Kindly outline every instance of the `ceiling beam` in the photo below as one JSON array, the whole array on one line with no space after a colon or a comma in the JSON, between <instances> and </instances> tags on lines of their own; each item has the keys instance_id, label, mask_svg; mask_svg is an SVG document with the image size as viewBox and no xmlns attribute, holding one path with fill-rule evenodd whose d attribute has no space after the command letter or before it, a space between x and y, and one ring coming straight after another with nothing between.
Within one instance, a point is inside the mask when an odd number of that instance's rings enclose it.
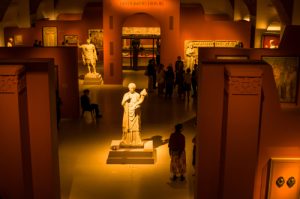
<instances>
[{"instance_id":1,"label":"ceiling beam","mask_svg":"<svg viewBox=\"0 0 300 199\"><path fill-rule=\"evenodd\" d=\"M230 3L233 9L234 9L234 0L229 0Z\"/></svg>"},{"instance_id":2,"label":"ceiling beam","mask_svg":"<svg viewBox=\"0 0 300 199\"><path fill-rule=\"evenodd\" d=\"M256 16L257 2L257 0L243 0L247 7L251 16Z\"/></svg>"},{"instance_id":3,"label":"ceiling beam","mask_svg":"<svg viewBox=\"0 0 300 199\"><path fill-rule=\"evenodd\" d=\"M1 0L0 7L0 23L2 21L7 9L9 6L11 2L11 0Z\"/></svg>"},{"instance_id":4,"label":"ceiling beam","mask_svg":"<svg viewBox=\"0 0 300 199\"><path fill-rule=\"evenodd\" d=\"M286 25L291 25L292 21L293 8L294 0L271 0L271 1L276 9L282 23L284 23Z\"/></svg>"},{"instance_id":5,"label":"ceiling beam","mask_svg":"<svg viewBox=\"0 0 300 199\"><path fill-rule=\"evenodd\" d=\"M30 14L35 14L36 13L39 6L42 0L30 0Z\"/></svg>"}]
</instances>

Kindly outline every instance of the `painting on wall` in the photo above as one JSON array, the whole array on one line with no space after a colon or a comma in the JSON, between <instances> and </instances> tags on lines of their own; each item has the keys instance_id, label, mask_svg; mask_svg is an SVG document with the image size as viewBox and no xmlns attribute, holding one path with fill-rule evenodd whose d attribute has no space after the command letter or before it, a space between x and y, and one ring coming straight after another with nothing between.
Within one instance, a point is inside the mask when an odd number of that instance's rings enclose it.
<instances>
[{"instance_id":1,"label":"painting on wall","mask_svg":"<svg viewBox=\"0 0 300 199\"><path fill-rule=\"evenodd\" d=\"M92 42L95 46L98 52L102 50L103 50L103 29L89 29L88 32L89 37L91 40L91 44Z\"/></svg>"},{"instance_id":2,"label":"painting on wall","mask_svg":"<svg viewBox=\"0 0 300 199\"><path fill-rule=\"evenodd\" d=\"M278 48L280 40L280 34L272 33L266 33L262 35L262 42L261 47L263 48L267 48L274 49Z\"/></svg>"},{"instance_id":3,"label":"painting on wall","mask_svg":"<svg viewBox=\"0 0 300 199\"><path fill-rule=\"evenodd\" d=\"M280 199L284 198L293 199L299 199L300 190L300 186L299 182L300 178L300 158L271 158L269 162L268 174L267 185L267 199Z\"/></svg>"},{"instance_id":4,"label":"painting on wall","mask_svg":"<svg viewBox=\"0 0 300 199\"><path fill-rule=\"evenodd\" d=\"M43 27L43 45L46 46L57 46L57 27Z\"/></svg>"},{"instance_id":5,"label":"painting on wall","mask_svg":"<svg viewBox=\"0 0 300 199\"><path fill-rule=\"evenodd\" d=\"M297 89L298 75L299 61L298 57L262 57L262 59L272 66L273 72L274 77L279 96L280 102L291 103L296 103L297 97Z\"/></svg>"},{"instance_id":6,"label":"painting on wall","mask_svg":"<svg viewBox=\"0 0 300 199\"><path fill-rule=\"evenodd\" d=\"M15 46L18 46L23 45L23 36L19 34L18 35L14 35L14 40Z\"/></svg>"},{"instance_id":7,"label":"painting on wall","mask_svg":"<svg viewBox=\"0 0 300 199\"><path fill-rule=\"evenodd\" d=\"M78 35L64 35L64 43L70 45L77 45L78 41Z\"/></svg>"}]
</instances>

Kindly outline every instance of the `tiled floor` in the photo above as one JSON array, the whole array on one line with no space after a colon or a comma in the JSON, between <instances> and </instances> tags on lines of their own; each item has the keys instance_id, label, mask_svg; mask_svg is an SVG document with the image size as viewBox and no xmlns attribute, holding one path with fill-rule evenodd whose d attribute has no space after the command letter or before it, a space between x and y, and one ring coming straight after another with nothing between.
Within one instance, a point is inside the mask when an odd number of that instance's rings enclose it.
<instances>
[{"instance_id":1,"label":"tiled floor","mask_svg":"<svg viewBox=\"0 0 300 199\"><path fill-rule=\"evenodd\" d=\"M139 90L147 86L147 79L143 71L123 71L123 85L84 86L80 84L80 89L87 88L91 89L91 98L100 105L103 116L95 122L91 121L88 114L80 120L76 121L62 120L61 127L59 133L59 153L60 165L61 193L62 199L166 199L170 198L175 199L193 199L193 187L195 178L192 175L194 171L191 165L192 147L192 139L195 134L195 103L192 98L189 103L178 99L175 94L172 99L166 99L158 97L155 93L150 93L142 105L142 139L152 138L157 151L157 160L155 164L146 165L130 164L124 164L118 165L110 164L106 164L111 140L121 138L121 126L123 110L120 103L123 95L127 90L127 84L130 82L135 82ZM186 181L182 182L171 182L169 178L170 177L169 168L170 159L168 153L168 146L163 141L168 139L174 128L174 125L179 122L184 124L184 134L186 138L187 170Z\"/></svg>"}]
</instances>

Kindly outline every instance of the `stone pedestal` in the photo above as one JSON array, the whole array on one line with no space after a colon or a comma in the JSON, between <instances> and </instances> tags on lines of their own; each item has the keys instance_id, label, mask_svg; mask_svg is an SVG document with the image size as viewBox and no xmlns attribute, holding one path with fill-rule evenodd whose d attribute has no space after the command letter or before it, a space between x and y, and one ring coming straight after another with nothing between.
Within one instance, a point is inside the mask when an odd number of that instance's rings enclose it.
<instances>
[{"instance_id":1,"label":"stone pedestal","mask_svg":"<svg viewBox=\"0 0 300 199\"><path fill-rule=\"evenodd\" d=\"M103 84L103 80L101 75L98 73L87 73L84 78L84 83L82 84L87 85L101 85Z\"/></svg>"},{"instance_id":2,"label":"stone pedestal","mask_svg":"<svg viewBox=\"0 0 300 199\"><path fill-rule=\"evenodd\" d=\"M107 161L107 164L154 164L156 160L156 151L153 147L153 141L146 141L143 148L121 148L120 146L121 140L112 140L112 141Z\"/></svg>"}]
</instances>

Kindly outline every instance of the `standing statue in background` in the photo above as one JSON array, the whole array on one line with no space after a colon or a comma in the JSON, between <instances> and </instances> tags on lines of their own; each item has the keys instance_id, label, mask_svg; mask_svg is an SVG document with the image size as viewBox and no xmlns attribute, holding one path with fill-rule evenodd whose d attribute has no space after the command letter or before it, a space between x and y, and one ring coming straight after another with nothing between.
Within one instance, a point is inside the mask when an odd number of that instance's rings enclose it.
<instances>
[{"instance_id":1,"label":"standing statue in background","mask_svg":"<svg viewBox=\"0 0 300 199\"><path fill-rule=\"evenodd\" d=\"M96 48L95 48L94 44L92 44L90 39L89 38L85 41L87 41L87 44L85 44L79 45L78 43L78 48L81 48L82 50L82 54L83 64L87 66L90 74L91 72L91 67L92 65L94 75L96 72L96 61L98 60Z\"/></svg>"},{"instance_id":2,"label":"standing statue in background","mask_svg":"<svg viewBox=\"0 0 300 199\"><path fill-rule=\"evenodd\" d=\"M190 68L190 70L192 70L194 66L195 62L195 50L193 46L193 44L191 41L188 45L188 47L187 47L185 52L186 56L186 68L184 69Z\"/></svg>"},{"instance_id":3,"label":"standing statue in background","mask_svg":"<svg viewBox=\"0 0 300 199\"><path fill-rule=\"evenodd\" d=\"M83 64L87 66L88 68L88 72L84 77L84 84L89 85L99 85L103 84L103 80L100 74L96 72L96 63L98 59L97 54L97 52L94 44L92 44L90 38L89 38L85 41L87 41L87 44L77 45L79 46L77 47L82 49L82 56ZM91 72L91 68L92 66L92 70Z\"/></svg>"},{"instance_id":4,"label":"standing statue in background","mask_svg":"<svg viewBox=\"0 0 300 199\"><path fill-rule=\"evenodd\" d=\"M134 83L129 83L128 87L129 91L129 92L125 93L122 100L121 104L124 108L123 121L122 126L123 132L121 144L120 143L121 147L142 147L143 145L140 134L141 126L141 105L144 100L144 99L147 94L146 90L144 89L139 93L135 92L136 86Z\"/></svg>"}]
</instances>

